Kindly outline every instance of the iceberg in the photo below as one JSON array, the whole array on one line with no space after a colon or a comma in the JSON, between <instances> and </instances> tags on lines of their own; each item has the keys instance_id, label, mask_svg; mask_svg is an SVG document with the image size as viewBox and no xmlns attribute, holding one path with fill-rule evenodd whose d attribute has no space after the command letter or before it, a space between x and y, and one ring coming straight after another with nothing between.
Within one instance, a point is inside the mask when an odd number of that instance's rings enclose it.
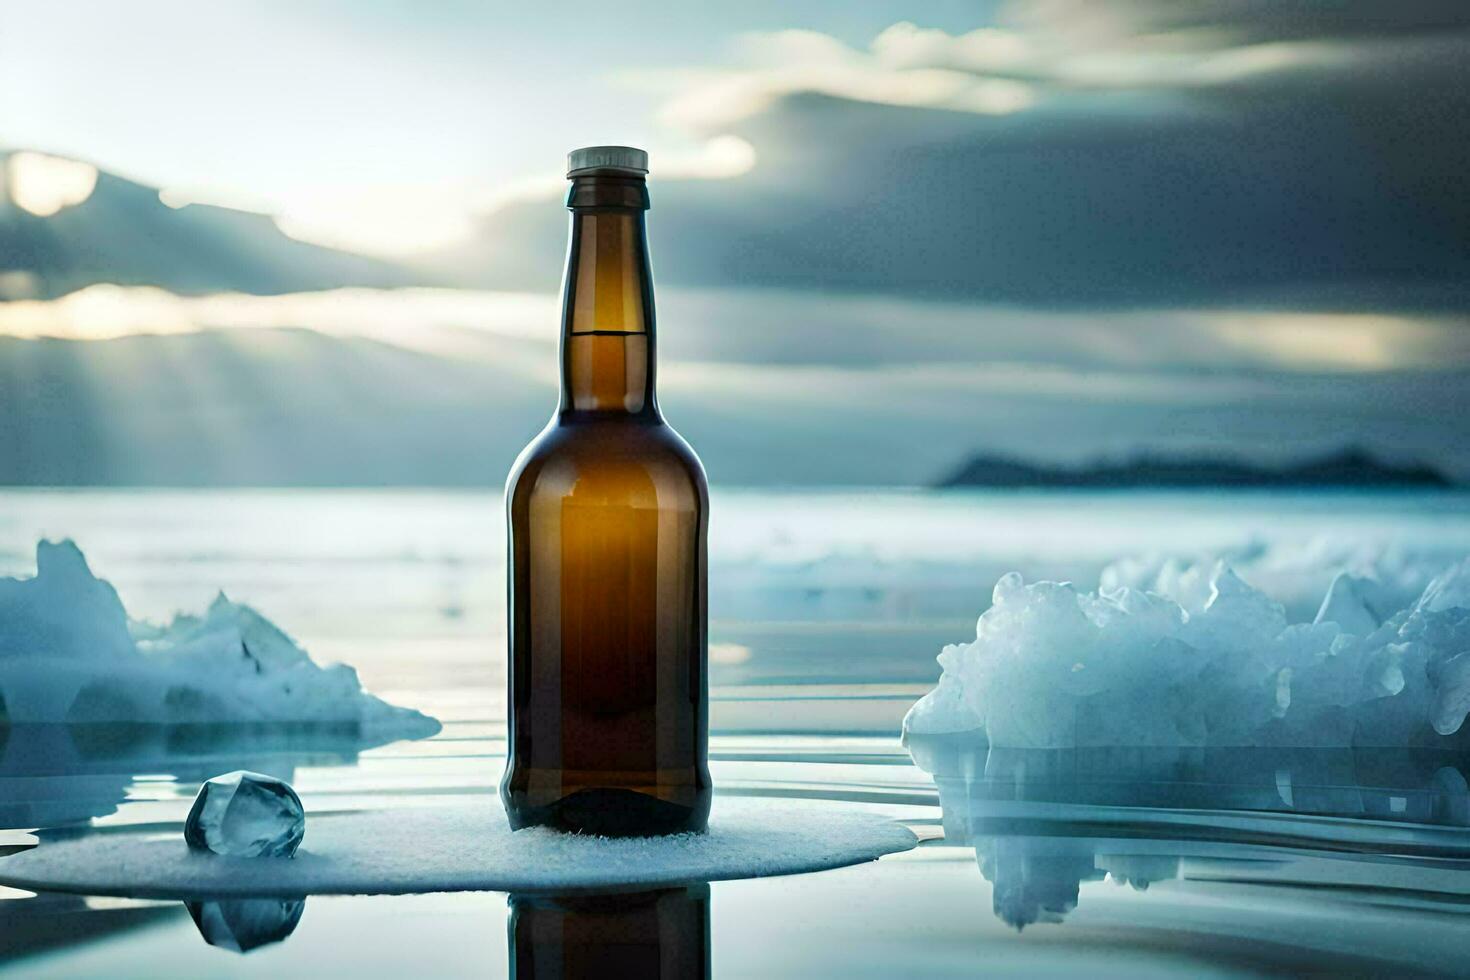
<instances>
[{"instance_id":1,"label":"iceberg","mask_svg":"<svg viewBox=\"0 0 1470 980\"><path fill-rule=\"evenodd\" d=\"M946 646L938 657L943 672L937 686L911 709L904 721L905 735L982 730L992 748L1063 748L1121 746L1448 747L1470 711L1470 562L1468 558L1438 574L1409 605L1385 614L1383 584L1343 571L1333 580L1312 623L1291 623L1281 603L1239 578L1227 563L1161 564L1148 576L1139 565L1104 577L1103 589L1091 593L1062 582L1025 583L1015 572L1001 578L971 643Z\"/></svg>"},{"instance_id":2,"label":"iceberg","mask_svg":"<svg viewBox=\"0 0 1470 980\"><path fill-rule=\"evenodd\" d=\"M373 743L435 735L440 723L416 710L392 706L364 691L353 668L342 664L319 666L285 633L249 606L231 602L222 592L202 615L180 615L164 626L130 620L113 586L93 575L81 550L72 541L42 541L36 549L37 574L30 579L0 578L0 724L68 724L251 725L330 732Z\"/></svg>"}]
</instances>

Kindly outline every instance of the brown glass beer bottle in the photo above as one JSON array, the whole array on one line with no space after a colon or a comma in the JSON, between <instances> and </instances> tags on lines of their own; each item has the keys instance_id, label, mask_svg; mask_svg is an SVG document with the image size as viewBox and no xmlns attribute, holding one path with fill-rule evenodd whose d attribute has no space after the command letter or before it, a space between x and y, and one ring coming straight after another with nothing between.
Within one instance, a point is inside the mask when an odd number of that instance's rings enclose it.
<instances>
[{"instance_id":1,"label":"brown glass beer bottle","mask_svg":"<svg viewBox=\"0 0 1470 980\"><path fill-rule=\"evenodd\" d=\"M707 766L707 676L706 550L708 495L703 468L692 450L661 417L655 397L655 316L645 227L647 155L629 147L591 147L569 155L571 231L564 284L560 406L549 424L522 453L508 477L509 725L508 760L500 791L513 828L537 825L608 835L638 835L703 830L713 792Z\"/></svg>"}]
</instances>

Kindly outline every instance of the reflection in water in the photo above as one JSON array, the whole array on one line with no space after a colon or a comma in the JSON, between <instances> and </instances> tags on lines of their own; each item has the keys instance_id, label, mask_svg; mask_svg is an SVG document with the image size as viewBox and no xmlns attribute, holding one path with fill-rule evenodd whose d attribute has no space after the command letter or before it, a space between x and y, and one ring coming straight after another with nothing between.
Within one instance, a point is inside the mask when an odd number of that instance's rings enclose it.
<instances>
[{"instance_id":1,"label":"reflection in water","mask_svg":"<svg viewBox=\"0 0 1470 980\"><path fill-rule=\"evenodd\" d=\"M353 735L301 726L96 724L0 724L0 828L56 827L114 813L137 774L168 774L182 783L197 783L223 772L244 769L261 772L291 781L296 765L338 765L356 762L361 741Z\"/></svg>"},{"instance_id":2,"label":"reflection in water","mask_svg":"<svg viewBox=\"0 0 1470 980\"><path fill-rule=\"evenodd\" d=\"M1112 853L1107 848L1121 846L1071 838L1007 836L975 839L977 863L984 878L992 883L993 911L998 918L1019 930L1036 922L1058 923L1078 905L1081 883L1105 879L1144 892L1154 883L1181 877L1181 856L1177 854L1135 853Z\"/></svg>"},{"instance_id":3,"label":"reflection in water","mask_svg":"<svg viewBox=\"0 0 1470 980\"><path fill-rule=\"evenodd\" d=\"M572 977L705 978L711 976L709 887L706 883L686 887L638 893L567 896L511 894L508 939L512 977L538 979Z\"/></svg>"},{"instance_id":4,"label":"reflection in water","mask_svg":"<svg viewBox=\"0 0 1470 980\"><path fill-rule=\"evenodd\" d=\"M47 827L76 822L113 812L125 795L133 773L100 770L87 760L66 725L0 726L7 736L0 744L0 828Z\"/></svg>"},{"instance_id":5,"label":"reflection in water","mask_svg":"<svg viewBox=\"0 0 1470 980\"><path fill-rule=\"evenodd\" d=\"M240 953L245 953L262 946L283 941L293 933L304 913L305 899L254 898L245 899L189 901L184 904L207 944Z\"/></svg>"},{"instance_id":6,"label":"reflection in water","mask_svg":"<svg viewBox=\"0 0 1470 980\"><path fill-rule=\"evenodd\" d=\"M175 903L149 902L112 902L100 907L92 905L84 896L44 892L33 895L0 892L0 964L10 965L29 957L54 951L82 946L156 924L170 921L183 910Z\"/></svg>"},{"instance_id":7,"label":"reflection in water","mask_svg":"<svg viewBox=\"0 0 1470 980\"><path fill-rule=\"evenodd\" d=\"M1098 869L1106 874L1107 878L1120 886L1129 885L1136 891L1146 891L1153 882L1177 879L1181 874L1181 857L1170 855L1137 855L1111 854L1097 856L1095 864Z\"/></svg>"},{"instance_id":8,"label":"reflection in water","mask_svg":"<svg viewBox=\"0 0 1470 980\"><path fill-rule=\"evenodd\" d=\"M0 716L0 830L42 828L39 838L78 832L66 826L115 812L139 774L174 776L183 792L220 772L247 769L293 780L296 766L353 764L364 744L359 732L307 725L163 725L120 723L76 724L6 724ZM184 904L208 944L240 952L285 939L293 932L304 910L304 900L252 899L225 901L191 901ZM57 908L70 909L58 900L0 903L0 925L6 913L21 914L36 906L19 935L25 938L14 952L31 953L53 923L66 922L66 929L77 936L105 921L118 930L164 913L155 907L145 914L93 913L77 898L74 913L58 919Z\"/></svg>"},{"instance_id":9,"label":"reflection in water","mask_svg":"<svg viewBox=\"0 0 1470 980\"><path fill-rule=\"evenodd\" d=\"M932 775L939 791L946 844L973 845L982 875L992 883L995 915L1018 929L1035 922L1059 922L1077 906L1082 883L1104 879L1142 891L1155 882L1184 878L1186 860L1207 855L1212 862L1289 860L1290 850L1332 852L1341 860L1375 860L1381 857L1470 858L1470 789L1463 772L1464 756L1416 750L1292 749L1165 749L991 750L980 732L938 736L909 736L908 747L915 763Z\"/></svg>"},{"instance_id":10,"label":"reflection in water","mask_svg":"<svg viewBox=\"0 0 1470 980\"><path fill-rule=\"evenodd\" d=\"M967 838L1012 817L1061 819L1075 806L1254 812L1265 814L1316 815L1459 827L1470 826L1470 788L1463 774L1465 755L1432 751L1379 749L1163 748L1045 750L989 749L981 734L967 734L909 737L908 748L916 764L933 776L943 805L947 838Z\"/></svg>"},{"instance_id":11,"label":"reflection in water","mask_svg":"<svg viewBox=\"0 0 1470 980\"><path fill-rule=\"evenodd\" d=\"M1036 922L1060 922L1078 903L1080 882L1102 876L1096 871L1093 853L1070 855L1031 854L1014 839L995 839L985 842L977 842L976 853L982 875L993 884L993 909L998 918L1019 929Z\"/></svg>"}]
</instances>

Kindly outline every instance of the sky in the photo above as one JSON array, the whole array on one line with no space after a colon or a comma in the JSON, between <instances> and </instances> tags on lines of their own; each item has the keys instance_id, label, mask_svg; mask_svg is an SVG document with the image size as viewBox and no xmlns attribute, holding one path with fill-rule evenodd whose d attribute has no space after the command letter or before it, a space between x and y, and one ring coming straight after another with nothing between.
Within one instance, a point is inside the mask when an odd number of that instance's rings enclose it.
<instances>
[{"instance_id":1,"label":"sky","mask_svg":"<svg viewBox=\"0 0 1470 980\"><path fill-rule=\"evenodd\" d=\"M976 196L975 214L1015 263L991 262L997 278L1014 280L1039 267L1051 293L1057 259L1071 263L1073 279L1106 275L1093 260L1119 220L1154 226L1148 242L1174 278L1254 276L1283 249L1305 263L1361 265L1370 273L1412 262L1425 243L1464 254L1465 196L1468 13L1457 3L1074 2L914 4L522 4L369 2L133 3L11 2L0 35L0 144L80 157L188 199L229 202L277 214L299 236L398 253L461 244L476 217L528 186L554 187L566 149L618 141L649 147L662 178L702 169L721 176L754 165L781 192L841 197L851 185L891 173L916 193L894 208L910 226L937 227L936 248L958 231L933 221ZM866 281L875 273L856 256L828 249L827 261ZM1194 243L1210 245L1205 269L1176 258ZM903 174L885 169L906 156L918 165ZM1358 238L1385 252L1374 267ZM1028 226L1044 240L1014 244ZM1259 241L1270 235L1279 247L1262 256ZM1128 284L1098 284L1127 298Z\"/></svg>"},{"instance_id":2,"label":"sky","mask_svg":"<svg viewBox=\"0 0 1470 980\"><path fill-rule=\"evenodd\" d=\"M1442 1L1314 3L1291 0L1035 0L1029 3L492 4L449 2L76 3L11 2L0 25L0 92L0 145L73 157L162 191L165 203L215 202L267 212L292 237L381 255L466 289L188 297L102 285L57 301L0 304L0 333L88 337L291 324L479 357L494 356L455 329L550 347L565 234L560 161L572 146L618 141L650 149L654 206L650 224L671 400L752 396L728 421L774 431L802 412L829 451L802 479L879 479L866 445L881 427L907 483L983 445L1075 459L1167 444L1281 454L1361 442L1470 471L1461 418L1470 385L1470 7ZM923 454L903 441L903 427L925 426L937 447Z\"/></svg>"},{"instance_id":3,"label":"sky","mask_svg":"<svg viewBox=\"0 0 1470 980\"><path fill-rule=\"evenodd\" d=\"M574 146L616 142L645 146L658 158L697 157L705 139L659 118L675 79L738 66L744 35L801 27L861 44L904 16L902 3L816 4L805 10L772 1L725 5L573 2L555 4L322 0L225 3L19 0L7 5L0 33L0 90L26 96L6 100L0 120L0 143L86 159L186 198L224 202L282 215L307 237L391 250L452 241L459 216L518 181L560 177L564 154ZM931 23L961 29L985 5L940 2L925 11ZM407 212L388 237L351 219L364 206Z\"/></svg>"}]
</instances>

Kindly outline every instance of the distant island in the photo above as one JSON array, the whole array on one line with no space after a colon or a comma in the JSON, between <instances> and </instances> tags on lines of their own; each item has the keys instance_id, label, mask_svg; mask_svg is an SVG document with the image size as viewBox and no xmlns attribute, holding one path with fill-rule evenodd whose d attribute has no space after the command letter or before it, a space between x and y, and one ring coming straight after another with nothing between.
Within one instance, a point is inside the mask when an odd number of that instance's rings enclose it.
<instances>
[{"instance_id":1,"label":"distant island","mask_svg":"<svg viewBox=\"0 0 1470 980\"><path fill-rule=\"evenodd\" d=\"M998 455L976 455L936 484L940 487L1042 488L1186 488L1245 487L1272 488L1450 488L1459 484L1444 473L1425 464L1398 465L1387 463L1361 449L1354 448L1280 466L1269 466L1236 460L1197 456L1141 455L1123 462L1101 462L1075 467L1040 464Z\"/></svg>"}]
</instances>

